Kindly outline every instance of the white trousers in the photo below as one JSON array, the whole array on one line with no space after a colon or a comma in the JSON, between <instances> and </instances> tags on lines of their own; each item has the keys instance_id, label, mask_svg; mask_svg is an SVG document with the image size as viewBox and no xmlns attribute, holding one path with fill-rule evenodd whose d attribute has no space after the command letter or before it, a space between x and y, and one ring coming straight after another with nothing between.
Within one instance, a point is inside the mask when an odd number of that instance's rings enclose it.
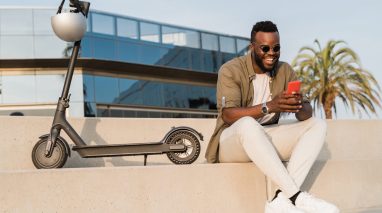
<instances>
[{"instance_id":1,"label":"white trousers","mask_svg":"<svg viewBox=\"0 0 382 213\"><path fill-rule=\"evenodd\" d=\"M326 132L326 121L315 118L311 118L301 122L296 122L285 124L278 124L266 126L261 126L253 117L243 117L224 130L220 136L219 153L219 158L220 162L254 162L259 169L271 180L280 187L280 188L289 198L299 191L307 175L318 155L324 143ZM289 161L286 168L281 161Z\"/></svg>"}]
</instances>

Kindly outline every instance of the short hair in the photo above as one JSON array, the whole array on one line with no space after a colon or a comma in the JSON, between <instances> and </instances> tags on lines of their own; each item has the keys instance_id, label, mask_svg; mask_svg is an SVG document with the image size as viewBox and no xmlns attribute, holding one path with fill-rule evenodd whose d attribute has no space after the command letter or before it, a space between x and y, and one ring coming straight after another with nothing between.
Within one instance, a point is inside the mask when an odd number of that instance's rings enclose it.
<instances>
[{"instance_id":1,"label":"short hair","mask_svg":"<svg viewBox=\"0 0 382 213\"><path fill-rule=\"evenodd\" d=\"M257 32L278 32L277 26L272 22L270 21L259 21L261 22L257 22L253 27L251 33L251 42L255 41L255 37Z\"/></svg>"}]
</instances>

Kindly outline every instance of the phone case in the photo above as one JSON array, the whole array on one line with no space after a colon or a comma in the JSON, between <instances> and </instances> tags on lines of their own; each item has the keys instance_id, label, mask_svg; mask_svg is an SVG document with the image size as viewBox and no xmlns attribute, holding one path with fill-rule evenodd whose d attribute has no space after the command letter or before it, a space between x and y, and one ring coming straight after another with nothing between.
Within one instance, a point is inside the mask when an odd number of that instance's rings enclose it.
<instances>
[{"instance_id":1,"label":"phone case","mask_svg":"<svg viewBox=\"0 0 382 213\"><path fill-rule=\"evenodd\" d=\"M293 82L289 82L288 85L287 92L288 94L292 94L292 92L298 92L300 91L300 87L301 83L300 81L291 81Z\"/></svg>"}]
</instances>

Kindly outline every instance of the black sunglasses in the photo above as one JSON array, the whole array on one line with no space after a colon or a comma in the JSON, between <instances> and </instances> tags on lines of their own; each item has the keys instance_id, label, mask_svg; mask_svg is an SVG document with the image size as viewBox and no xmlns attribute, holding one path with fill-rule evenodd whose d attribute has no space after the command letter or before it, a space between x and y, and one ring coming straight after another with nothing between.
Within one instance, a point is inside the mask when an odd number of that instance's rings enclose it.
<instances>
[{"instance_id":1,"label":"black sunglasses","mask_svg":"<svg viewBox=\"0 0 382 213\"><path fill-rule=\"evenodd\" d=\"M263 53L266 53L270 51L271 47L268 45L260 45L260 48ZM276 44L276 45L272 47L272 49L274 53L278 53L280 51L281 47L279 44ZM255 43L254 41L253 43Z\"/></svg>"}]
</instances>

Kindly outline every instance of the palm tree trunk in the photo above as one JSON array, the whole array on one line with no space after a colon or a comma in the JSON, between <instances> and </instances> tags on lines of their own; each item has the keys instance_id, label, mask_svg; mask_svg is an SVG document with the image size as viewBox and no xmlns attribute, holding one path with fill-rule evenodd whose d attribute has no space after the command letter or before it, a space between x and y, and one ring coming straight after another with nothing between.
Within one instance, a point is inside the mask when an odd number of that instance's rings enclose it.
<instances>
[{"instance_id":1,"label":"palm tree trunk","mask_svg":"<svg viewBox=\"0 0 382 213\"><path fill-rule=\"evenodd\" d=\"M332 119L332 109L330 105L328 104L324 104L324 108L325 114L326 119Z\"/></svg>"},{"instance_id":2,"label":"palm tree trunk","mask_svg":"<svg viewBox=\"0 0 382 213\"><path fill-rule=\"evenodd\" d=\"M322 103L324 108L325 114L326 119L332 119L332 107L333 107L336 95L337 94L326 93L330 95L324 96Z\"/></svg>"}]
</instances>

